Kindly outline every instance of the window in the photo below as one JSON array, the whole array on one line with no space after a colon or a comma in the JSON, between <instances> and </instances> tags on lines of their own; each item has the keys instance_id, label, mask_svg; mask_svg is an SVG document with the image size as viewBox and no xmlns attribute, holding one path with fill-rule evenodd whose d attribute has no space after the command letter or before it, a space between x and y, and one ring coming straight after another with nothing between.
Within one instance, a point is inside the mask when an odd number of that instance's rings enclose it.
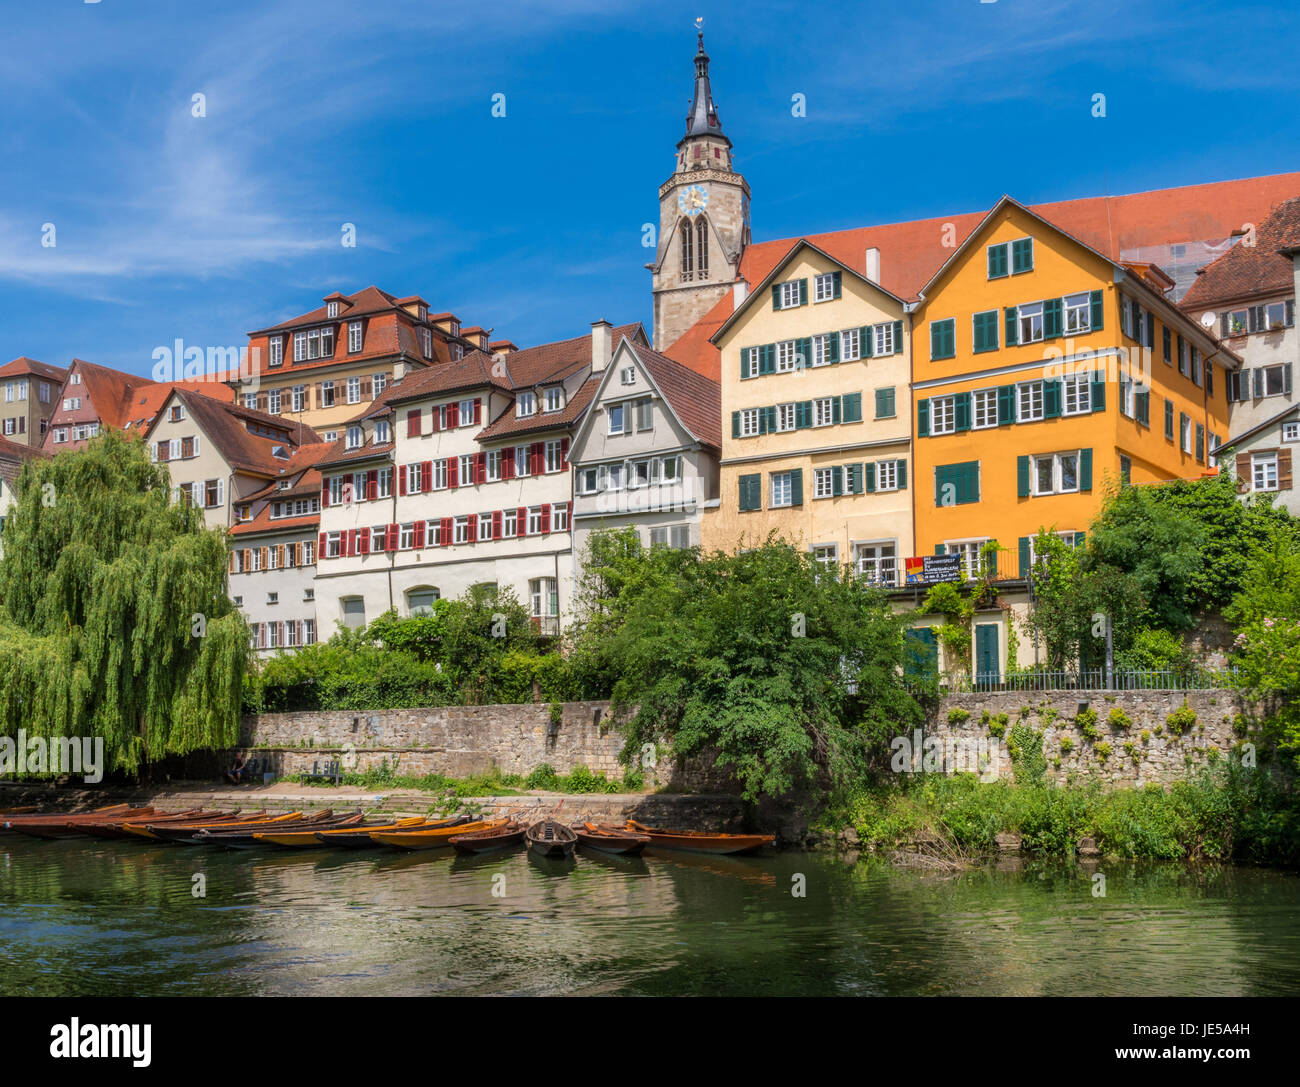
<instances>
[{"instance_id":1,"label":"window","mask_svg":"<svg viewBox=\"0 0 1300 1087\"><path fill-rule=\"evenodd\" d=\"M517 394L516 403L516 416L522 418L531 416L536 413L537 408L536 397L532 391L522 391Z\"/></svg>"},{"instance_id":2,"label":"window","mask_svg":"<svg viewBox=\"0 0 1300 1087\"><path fill-rule=\"evenodd\" d=\"M744 438L759 435L759 409L755 408L743 409L739 412L739 436Z\"/></svg>"},{"instance_id":3,"label":"window","mask_svg":"<svg viewBox=\"0 0 1300 1087\"><path fill-rule=\"evenodd\" d=\"M816 336L812 338L812 356L811 365L815 367L825 366L833 363L838 359L835 350L838 345L838 334L830 333Z\"/></svg>"},{"instance_id":4,"label":"window","mask_svg":"<svg viewBox=\"0 0 1300 1087\"><path fill-rule=\"evenodd\" d=\"M341 598L340 602L342 613L342 619L345 626L354 629L358 629L366 625L365 614L365 605L363 597Z\"/></svg>"},{"instance_id":5,"label":"window","mask_svg":"<svg viewBox=\"0 0 1300 1087\"><path fill-rule=\"evenodd\" d=\"M392 486L394 469L391 466L377 470L377 497L382 499L392 496Z\"/></svg>"},{"instance_id":6,"label":"window","mask_svg":"<svg viewBox=\"0 0 1300 1087\"><path fill-rule=\"evenodd\" d=\"M955 356L955 319L949 318L944 320L931 322L930 326L931 342L931 360L951 358Z\"/></svg>"},{"instance_id":7,"label":"window","mask_svg":"<svg viewBox=\"0 0 1300 1087\"><path fill-rule=\"evenodd\" d=\"M840 358L844 361L854 361L859 359L861 352L860 329L855 328L840 332Z\"/></svg>"},{"instance_id":8,"label":"window","mask_svg":"<svg viewBox=\"0 0 1300 1087\"><path fill-rule=\"evenodd\" d=\"M1064 414L1069 415L1090 413L1092 409L1091 402L1091 385L1092 377L1090 373L1065 376L1063 380L1064 400Z\"/></svg>"},{"instance_id":9,"label":"window","mask_svg":"<svg viewBox=\"0 0 1300 1087\"><path fill-rule=\"evenodd\" d=\"M770 509L793 506L792 474L789 472L771 473L771 492L769 504Z\"/></svg>"},{"instance_id":10,"label":"window","mask_svg":"<svg viewBox=\"0 0 1300 1087\"><path fill-rule=\"evenodd\" d=\"M346 402L349 404L358 404L361 400L361 380L359 376L352 376L347 379L346 386Z\"/></svg>"},{"instance_id":11,"label":"window","mask_svg":"<svg viewBox=\"0 0 1300 1087\"><path fill-rule=\"evenodd\" d=\"M1034 494L1041 495L1077 492L1080 488L1079 479L1079 451L1036 456L1032 457Z\"/></svg>"},{"instance_id":12,"label":"window","mask_svg":"<svg viewBox=\"0 0 1300 1087\"><path fill-rule=\"evenodd\" d=\"M862 543L854 545L854 565L857 573L873 584L892 586L897 585L896 545L892 543Z\"/></svg>"},{"instance_id":13,"label":"window","mask_svg":"<svg viewBox=\"0 0 1300 1087\"><path fill-rule=\"evenodd\" d=\"M557 385L548 387L543 391L544 405L544 412L553 413L561 411L564 407L563 386Z\"/></svg>"},{"instance_id":14,"label":"window","mask_svg":"<svg viewBox=\"0 0 1300 1087\"><path fill-rule=\"evenodd\" d=\"M475 483L474 454L463 454L458 459L458 486L469 486Z\"/></svg>"},{"instance_id":15,"label":"window","mask_svg":"<svg viewBox=\"0 0 1300 1087\"><path fill-rule=\"evenodd\" d=\"M315 620L311 618L303 620L304 630L304 637L303 641L304 645L308 645L315 644L316 639L315 626Z\"/></svg>"},{"instance_id":16,"label":"window","mask_svg":"<svg viewBox=\"0 0 1300 1087\"><path fill-rule=\"evenodd\" d=\"M528 508L527 512L526 529L526 535L532 536L541 534L542 530L542 507L538 506Z\"/></svg>"},{"instance_id":17,"label":"window","mask_svg":"<svg viewBox=\"0 0 1300 1087\"><path fill-rule=\"evenodd\" d=\"M552 532L564 532L569 530L569 508L568 503L557 503L551 506L551 521L550 526Z\"/></svg>"},{"instance_id":18,"label":"window","mask_svg":"<svg viewBox=\"0 0 1300 1087\"><path fill-rule=\"evenodd\" d=\"M958 555L961 569L964 577L968 580L974 580L980 576L982 561L981 550L987 539L946 543L946 553Z\"/></svg>"},{"instance_id":19,"label":"window","mask_svg":"<svg viewBox=\"0 0 1300 1087\"><path fill-rule=\"evenodd\" d=\"M545 443L545 470L548 474L561 471L563 467L563 457L562 444L560 440L550 440Z\"/></svg>"},{"instance_id":20,"label":"window","mask_svg":"<svg viewBox=\"0 0 1300 1087\"><path fill-rule=\"evenodd\" d=\"M835 567L838 563L838 546L834 544L826 544L822 545L815 545L812 549L812 556L815 561L827 567Z\"/></svg>"},{"instance_id":21,"label":"window","mask_svg":"<svg viewBox=\"0 0 1300 1087\"><path fill-rule=\"evenodd\" d=\"M518 534L518 523L517 510L513 508L503 511L503 526L502 535L505 537L516 537Z\"/></svg>"},{"instance_id":22,"label":"window","mask_svg":"<svg viewBox=\"0 0 1300 1087\"><path fill-rule=\"evenodd\" d=\"M425 327L420 329L420 334L422 353L429 358L433 357L432 340L432 334L429 328Z\"/></svg>"},{"instance_id":23,"label":"window","mask_svg":"<svg viewBox=\"0 0 1300 1087\"><path fill-rule=\"evenodd\" d=\"M647 397L635 401L634 406L636 414L636 430L641 431L651 430L653 426L652 398Z\"/></svg>"},{"instance_id":24,"label":"window","mask_svg":"<svg viewBox=\"0 0 1300 1087\"><path fill-rule=\"evenodd\" d=\"M1276 452L1251 454L1252 478L1252 489L1256 491L1273 491L1278 489L1278 458Z\"/></svg>"},{"instance_id":25,"label":"window","mask_svg":"<svg viewBox=\"0 0 1300 1087\"><path fill-rule=\"evenodd\" d=\"M636 371L635 367L625 367L620 370L620 384L623 386L631 386L636 384Z\"/></svg>"},{"instance_id":26,"label":"window","mask_svg":"<svg viewBox=\"0 0 1300 1087\"><path fill-rule=\"evenodd\" d=\"M834 497L833 480L833 472L831 468L814 468L814 479L813 498L818 499Z\"/></svg>"},{"instance_id":27,"label":"window","mask_svg":"<svg viewBox=\"0 0 1300 1087\"><path fill-rule=\"evenodd\" d=\"M933 397L930 402L930 432L934 435L953 433L956 428L955 396Z\"/></svg>"},{"instance_id":28,"label":"window","mask_svg":"<svg viewBox=\"0 0 1300 1087\"><path fill-rule=\"evenodd\" d=\"M973 330L973 352L980 353L996 350L999 346L998 333L999 314L997 310L975 313L972 318Z\"/></svg>"},{"instance_id":29,"label":"window","mask_svg":"<svg viewBox=\"0 0 1300 1087\"><path fill-rule=\"evenodd\" d=\"M998 389L975 390L972 394L972 425L974 429L984 429L998 426Z\"/></svg>"},{"instance_id":30,"label":"window","mask_svg":"<svg viewBox=\"0 0 1300 1087\"><path fill-rule=\"evenodd\" d=\"M459 426L468 426L476 422L476 401L472 398L468 398L458 402L457 415L457 421Z\"/></svg>"},{"instance_id":31,"label":"window","mask_svg":"<svg viewBox=\"0 0 1300 1087\"><path fill-rule=\"evenodd\" d=\"M417 494L422 492L422 475L421 464L418 462L412 462L404 466L406 473L406 490L408 494Z\"/></svg>"},{"instance_id":32,"label":"window","mask_svg":"<svg viewBox=\"0 0 1300 1087\"><path fill-rule=\"evenodd\" d=\"M980 499L979 461L972 461L949 465L940 465L935 467L935 507L947 507L955 505L977 503Z\"/></svg>"},{"instance_id":33,"label":"window","mask_svg":"<svg viewBox=\"0 0 1300 1087\"><path fill-rule=\"evenodd\" d=\"M558 596L556 579L551 578L530 579L529 589L532 618L551 619L558 617Z\"/></svg>"},{"instance_id":34,"label":"window","mask_svg":"<svg viewBox=\"0 0 1300 1087\"><path fill-rule=\"evenodd\" d=\"M294 356L294 362L303 361L307 358L307 337L306 332L294 332L293 340Z\"/></svg>"},{"instance_id":35,"label":"window","mask_svg":"<svg viewBox=\"0 0 1300 1087\"><path fill-rule=\"evenodd\" d=\"M681 478L681 457L673 455L662 458L659 462L659 481L666 484L676 482Z\"/></svg>"},{"instance_id":36,"label":"window","mask_svg":"<svg viewBox=\"0 0 1300 1087\"><path fill-rule=\"evenodd\" d=\"M613 404L608 407L608 435L617 435L625 433L625 404Z\"/></svg>"},{"instance_id":37,"label":"window","mask_svg":"<svg viewBox=\"0 0 1300 1087\"><path fill-rule=\"evenodd\" d=\"M206 508L214 508L224 504L224 481L219 479L205 481L204 488L204 504Z\"/></svg>"},{"instance_id":38,"label":"window","mask_svg":"<svg viewBox=\"0 0 1300 1087\"><path fill-rule=\"evenodd\" d=\"M291 390L292 404L292 411L296 413L304 412L306 405L306 385L294 385Z\"/></svg>"},{"instance_id":39,"label":"window","mask_svg":"<svg viewBox=\"0 0 1300 1087\"><path fill-rule=\"evenodd\" d=\"M1043 420L1044 416L1044 383L1040 381L1021 383L1017 388L1017 418L1022 422Z\"/></svg>"},{"instance_id":40,"label":"window","mask_svg":"<svg viewBox=\"0 0 1300 1087\"><path fill-rule=\"evenodd\" d=\"M1282 430L1281 439L1285 442L1291 442L1300 441L1300 422L1286 422L1282 424Z\"/></svg>"},{"instance_id":41,"label":"window","mask_svg":"<svg viewBox=\"0 0 1300 1087\"><path fill-rule=\"evenodd\" d=\"M399 550L411 550L414 546L414 532L415 524L412 522L399 525L398 546Z\"/></svg>"},{"instance_id":42,"label":"window","mask_svg":"<svg viewBox=\"0 0 1300 1087\"><path fill-rule=\"evenodd\" d=\"M1192 451L1192 440L1191 419L1184 413L1180 413L1180 447L1183 453L1190 454Z\"/></svg>"},{"instance_id":43,"label":"window","mask_svg":"<svg viewBox=\"0 0 1300 1087\"><path fill-rule=\"evenodd\" d=\"M521 478L531 475L531 467L529 455L529 450L527 446L519 446L514 448L515 476Z\"/></svg>"},{"instance_id":44,"label":"window","mask_svg":"<svg viewBox=\"0 0 1300 1087\"><path fill-rule=\"evenodd\" d=\"M1005 243L987 246L988 279L1002 278L1009 274L1009 245Z\"/></svg>"},{"instance_id":45,"label":"window","mask_svg":"<svg viewBox=\"0 0 1300 1087\"><path fill-rule=\"evenodd\" d=\"M478 514L476 528L475 539L480 540L489 540L493 539L492 524L493 518L491 512Z\"/></svg>"},{"instance_id":46,"label":"window","mask_svg":"<svg viewBox=\"0 0 1300 1087\"><path fill-rule=\"evenodd\" d=\"M488 482L500 481L502 471L502 451L498 449L486 452L485 469L485 477Z\"/></svg>"},{"instance_id":47,"label":"window","mask_svg":"<svg viewBox=\"0 0 1300 1087\"><path fill-rule=\"evenodd\" d=\"M326 549L324 557L335 558L341 556L341 533L336 531L327 533L326 538Z\"/></svg>"},{"instance_id":48,"label":"window","mask_svg":"<svg viewBox=\"0 0 1300 1087\"><path fill-rule=\"evenodd\" d=\"M280 414L282 410L282 389L271 389L268 393L268 411L272 414Z\"/></svg>"},{"instance_id":49,"label":"window","mask_svg":"<svg viewBox=\"0 0 1300 1087\"><path fill-rule=\"evenodd\" d=\"M896 400L894 387L887 387L875 390L875 418L879 419L892 418L896 416Z\"/></svg>"},{"instance_id":50,"label":"window","mask_svg":"<svg viewBox=\"0 0 1300 1087\"><path fill-rule=\"evenodd\" d=\"M1063 300L1064 318L1064 330L1068 335L1090 331L1091 327L1091 317L1090 296L1088 292L1064 296Z\"/></svg>"},{"instance_id":51,"label":"window","mask_svg":"<svg viewBox=\"0 0 1300 1087\"><path fill-rule=\"evenodd\" d=\"M776 430L782 432L795 430L797 426L797 407L795 403L792 402L775 406L777 419Z\"/></svg>"},{"instance_id":52,"label":"window","mask_svg":"<svg viewBox=\"0 0 1300 1087\"><path fill-rule=\"evenodd\" d=\"M789 372L798 369L798 361L797 344L795 340L786 340L775 345L777 353L775 369L777 373Z\"/></svg>"},{"instance_id":53,"label":"window","mask_svg":"<svg viewBox=\"0 0 1300 1087\"><path fill-rule=\"evenodd\" d=\"M894 332L894 324L890 321L873 326L874 346L874 354L878 356L889 355L895 353Z\"/></svg>"},{"instance_id":54,"label":"window","mask_svg":"<svg viewBox=\"0 0 1300 1087\"><path fill-rule=\"evenodd\" d=\"M359 426L348 426L346 433L346 437L345 448L350 450L359 449L362 444L362 428Z\"/></svg>"},{"instance_id":55,"label":"window","mask_svg":"<svg viewBox=\"0 0 1300 1087\"><path fill-rule=\"evenodd\" d=\"M39 399L41 403L48 404L50 401L51 387L47 382L39 382Z\"/></svg>"},{"instance_id":56,"label":"window","mask_svg":"<svg viewBox=\"0 0 1300 1087\"><path fill-rule=\"evenodd\" d=\"M1174 405L1171 400L1165 399L1164 403L1165 407L1164 412L1164 428L1165 438L1170 441L1173 441L1175 437Z\"/></svg>"},{"instance_id":57,"label":"window","mask_svg":"<svg viewBox=\"0 0 1300 1087\"><path fill-rule=\"evenodd\" d=\"M838 271L819 275L814 278L814 302L821 302L831 300L840 297L841 275Z\"/></svg>"},{"instance_id":58,"label":"window","mask_svg":"<svg viewBox=\"0 0 1300 1087\"><path fill-rule=\"evenodd\" d=\"M1018 274L1033 270L1033 241L1032 236L1016 240L1011 243L1012 261L1012 274Z\"/></svg>"},{"instance_id":59,"label":"window","mask_svg":"<svg viewBox=\"0 0 1300 1087\"><path fill-rule=\"evenodd\" d=\"M254 393L248 393L243 395L243 407L252 410L256 410L257 404L257 395Z\"/></svg>"},{"instance_id":60,"label":"window","mask_svg":"<svg viewBox=\"0 0 1300 1087\"><path fill-rule=\"evenodd\" d=\"M285 625L285 643L286 647L296 647L298 639L298 622L290 620Z\"/></svg>"},{"instance_id":61,"label":"window","mask_svg":"<svg viewBox=\"0 0 1300 1087\"><path fill-rule=\"evenodd\" d=\"M660 547L664 546L676 549L685 549L691 546L689 525L679 525L675 526L658 527L650 529L650 542L652 547Z\"/></svg>"},{"instance_id":62,"label":"window","mask_svg":"<svg viewBox=\"0 0 1300 1087\"><path fill-rule=\"evenodd\" d=\"M806 280L797 280L775 285L773 289L774 308L779 309L793 308L805 303L807 293Z\"/></svg>"},{"instance_id":63,"label":"window","mask_svg":"<svg viewBox=\"0 0 1300 1087\"><path fill-rule=\"evenodd\" d=\"M1017 309L1018 344L1024 344L1040 341L1044 338L1043 305L1042 301L1020 305Z\"/></svg>"},{"instance_id":64,"label":"window","mask_svg":"<svg viewBox=\"0 0 1300 1087\"><path fill-rule=\"evenodd\" d=\"M335 389L333 380L326 380L321 383L320 390L321 408L329 408L335 406Z\"/></svg>"},{"instance_id":65,"label":"window","mask_svg":"<svg viewBox=\"0 0 1300 1087\"><path fill-rule=\"evenodd\" d=\"M1262 330L1273 331L1289 327L1294 324L1294 299L1286 302L1277 302L1268 304L1262 307L1264 316Z\"/></svg>"},{"instance_id":66,"label":"window","mask_svg":"<svg viewBox=\"0 0 1300 1087\"><path fill-rule=\"evenodd\" d=\"M899 489L899 473L898 469L900 462L896 460L886 460L875 463L876 477L876 491L891 491Z\"/></svg>"},{"instance_id":67,"label":"window","mask_svg":"<svg viewBox=\"0 0 1300 1087\"><path fill-rule=\"evenodd\" d=\"M63 399L63 410L68 411L79 410L82 402L80 397L74 397Z\"/></svg>"},{"instance_id":68,"label":"window","mask_svg":"<svg viewBox=\"0 0 1300 1087\"><path fill-rule=\"evenodd\" d=\"M833 405L835 397L823 397L812 401L813 415L813 427L819 427L833 424Z\"/></svg>"},{"instance_id":69,"label":"window","mask_svg":"<svg viewBox=\"0 0 1300 1087\"><path fill-rule=\"evenodd\" d=\"M1285 363L1276 365L1256 368L1252 372L1254 398L1259 398L1291 394L1291 364Z\"/></svg>"},{"instance_id":70,"label":"window","mask_svg":"<svg viewBox=\"0 0 1300 1087\"><path fill-rule=\"evenodd\" d=\"M375 430L374 435L376 443L381 445L389 442L391 438L390 425L387 420L378 420L375 424Z\"/></svg>"},{"instance_id":71,"label":"window","mask_svg":"<svg viewBox=\"0 0 1300 1087\"><path fill-rule=\"evenodd\" d=\"M407 598L408 614L413 617L418 616L427 616L432 614L434 604L439 598L439 591L435 588L417 588L407 591Z\"/></svg>"}]
</instances>

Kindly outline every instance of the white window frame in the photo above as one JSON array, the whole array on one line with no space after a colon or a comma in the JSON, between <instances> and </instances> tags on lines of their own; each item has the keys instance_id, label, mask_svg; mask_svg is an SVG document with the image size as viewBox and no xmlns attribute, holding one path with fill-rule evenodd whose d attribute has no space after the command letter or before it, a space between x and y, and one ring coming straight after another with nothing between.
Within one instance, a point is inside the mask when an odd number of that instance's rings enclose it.
<instances>
[{"instance_id":1,"label":"white window frame","mask_svg":"<svg viewBox=\"0 0 1300 1087\"><path fill-rule=\"evenodd\" d=\"M972 418L972 429L987 429L996 427L998 423L998 392L996 388L975 390L971 393Z\"/></svg>"},{"instance_id":2,"label":"white window frame","mask_svg":"<svg viewBox=\"0 0 1300 1087\"><path fill-rule=\"evenodd\" d=\"M833 470L829 467L819 467L813 469L813 499L833 498Z\"/></svg>"},{"instance_id":3,"label":"white window frame","mask_svg":"<svg viewBox=\"0 0 1300 1087\"><path fill-rule=\"evenodd\" d=\"M938 435L955 433L956 427L955 396L950 395L931 398L930 406L930 435Z\"/></svg>"},{"instance_id":4,"label":"white window frame","mask_svg":"<svg viewBox=\"0 0 1300 1087\"><path fill-rule=\"evenodd\" d=\"M771 473L769 487L770 497L769 508L791 508L793 504L792 476L790 471Z\"/></svg>"},{"instance_id":5,"label":"white window frame","mask_svg":"<svg viewBox=\"0 0 1300 1087\"><path fill-rule=\"evenodd\" d=\"M886 321L873 326L872 333L874 341L873 346L873 355L878 356L884 356L896 353L896 347L894 343L894 327L893 322Z\"/></svg>"},{"instance_id":6,"label":"white window frame","mask_svg":"<svg viewBox=\"0 0 1300 1087\"><path fill-rule=\"evenodd\" d=\"M1266 492L1279 490L1278 454L1274 452L1251 453L1251 491Z\"/></svg>"},{"instance_id":7,"label":"white window frame","mask_svg":"<svg viewBox=\"0 0 1300 1087\"><path fill-rule=\"evenodd\" d=\"M858 361L861 357L861 337L859 328L840 331L840 361Z\"/></svg>"},{"instance_id":8,"label":"white window frame","mask_svg":"<svg viewBox=\"0 0 1300 1087\"><path fill-rule=\"evenodd\" d=\"M897 540L883 540L881 541L855 541L852 545L854 569L858 575L866 577L871 584L897 586L898 582L898 565Z\"/></svg>"},{"instance_id":9,"label":"white window frame","mask_svg":"<svg viewBox=\"0 0 1300 1087\"><path fill-rule=\"evenodd\" d=\"M812 402L812 427L821 427L833 425L833 415L834 397L828 397L815 398Z\"/></svg>"},{"instance_id":10,"label":"white window frame","mask_svg":"<svg viewBox=\"0 0 1300 1087\"><path fill-rule=\"evenodd\" d=\"M814 276L814 302L820 302L834 300L834 273L824 273Z\"/></svg>"},{"instance_id":11,"label":"white window frame","mask_svg":"<svg viewBox=\"0 0 1300 1087\"><path fill-rule=\"evenodd\" d=\"M1067 295L1063 299L1062 313L1063 330L1066 335L1080 334L1091 331L1091 297L1089 292L1083 292L1071 295Z\"/></svg>"},{"instance_id":12,"label":"white window frame","mask_svg":"<svg viewBox=\"0 0 1300 1087\"><path fill-rule=\"evenodd\" d=\"M1044 339L1044 305L1041 301L1017 305L1017 344L1021 345L1040 342Z\"/></svg>"},{"instance_id":13,"label":"white window frame","mask_svg":"<svg viewBox=\"0 0 1300 1087\"><path fill-rule=\"evenodd\" d=\"M1092 410L1091 397L1092 374L1088 373L1067 375L1063 378L1062 395L1062 415L1070 415L1090 414Z\"/></svg>"},{"instance_id":14,"label":"white window frame","mask_svg":"<svg viewBox=\"0 0 1300 1087\"><path fill-rule=\"evenodd\" d=\"M739 436L743 438L757 436L759 432L759 418L760 412L758 408L740 409L739 418Z\"/></svg>"},{"instance_id":15,"label":"white window frame","mask_svg":"<svg viewBox=\"0 0 1300 1087\"><path fill-rule=\"evenodd\" d=\"M1042 421L1045 417L1045 388L1042 380L1017 383L1017 422ZM1034 410L1035 400L1037 407L1036 414Z\"/></svg>"}]
</instances>

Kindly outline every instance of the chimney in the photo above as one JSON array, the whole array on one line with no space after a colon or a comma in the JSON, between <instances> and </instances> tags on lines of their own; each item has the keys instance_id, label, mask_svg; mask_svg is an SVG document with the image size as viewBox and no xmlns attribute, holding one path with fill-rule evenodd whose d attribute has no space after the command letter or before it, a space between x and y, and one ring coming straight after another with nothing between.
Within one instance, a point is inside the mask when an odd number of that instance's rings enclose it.
<instances>
[{"instance_id":1,"label":"chimney","mask_svg":"<svg viewBox=\"0 0 1300 1087\"><path fill-rule=\"evenodd\" d=\"M748 283L743 279L737 279L733 286L733 311L738 310L745 300L748 294Z\"/></svg>"},{"instance_id":2,"label":"chimney","mask_svg":"<svg viewBox=\"0 0 1300 1087\"><path fill-rule=\"evenodd\" d=\"M592 323L591 344L592 355L591 362L592 373L602 373L609 363L612 355L612 326L608 321L599 320Z\"/></svg>"},{"instance_id":3,"label":"chimney","mask_svg":"<svg viewBox=\"0 0 1300 1087\"><path fill-rule=\"evenodd\" d=\"M865 276L871 283L880 284L880 250L875 247L871 247L866 250L865 261Z\"/></svg>"}]
</instances>

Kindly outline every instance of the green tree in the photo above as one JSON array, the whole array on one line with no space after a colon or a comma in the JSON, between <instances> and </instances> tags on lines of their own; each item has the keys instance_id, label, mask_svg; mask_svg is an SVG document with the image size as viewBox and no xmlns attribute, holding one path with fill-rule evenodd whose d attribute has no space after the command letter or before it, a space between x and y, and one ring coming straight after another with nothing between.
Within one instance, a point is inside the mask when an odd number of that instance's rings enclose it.
<instances>
[{"instance_id":1,"label":"green tree","mask_svg":"<svg viewBox=\"0 0 1300 1087\"><path fill-rule=\"evenodd\" d=\"M16 504L5 526L0 571L0 730L11 735L21 726L30 735L103 737L110 767L131 771L148 761L201 748L231 746L237 741L242 680L248 657L248 630L226 595L227 544L222 532L204 528L201 512L172 500L167 470L150 462L143 443L110 431L81 450L26 464L19 479Z\"/></svg>"}]
</instances>

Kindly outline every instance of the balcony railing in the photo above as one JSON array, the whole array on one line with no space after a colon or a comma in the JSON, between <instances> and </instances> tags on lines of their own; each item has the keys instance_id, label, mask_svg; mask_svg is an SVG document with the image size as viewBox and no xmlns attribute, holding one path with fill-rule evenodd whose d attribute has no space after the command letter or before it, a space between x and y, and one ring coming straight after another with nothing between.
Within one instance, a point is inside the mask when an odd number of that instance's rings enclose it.
<instances>
[{"instance_id":1,"label":"balcony railing","mask_svg":"<svg viewBox=\"0 0 1300 1087\"><path fill-rule=\"evenodd\" d=\"M1222 689L1232 687L1238 670L1234 669L1152 670L1115 669L1108 678L1105 669L1058 671L1019 669L1007 673L955 672L908 677L908 686L917 691L935 691L939 693L1088 691L1126 691L1131 690L1176 691Z\"/></svg>"}]
</instances>

